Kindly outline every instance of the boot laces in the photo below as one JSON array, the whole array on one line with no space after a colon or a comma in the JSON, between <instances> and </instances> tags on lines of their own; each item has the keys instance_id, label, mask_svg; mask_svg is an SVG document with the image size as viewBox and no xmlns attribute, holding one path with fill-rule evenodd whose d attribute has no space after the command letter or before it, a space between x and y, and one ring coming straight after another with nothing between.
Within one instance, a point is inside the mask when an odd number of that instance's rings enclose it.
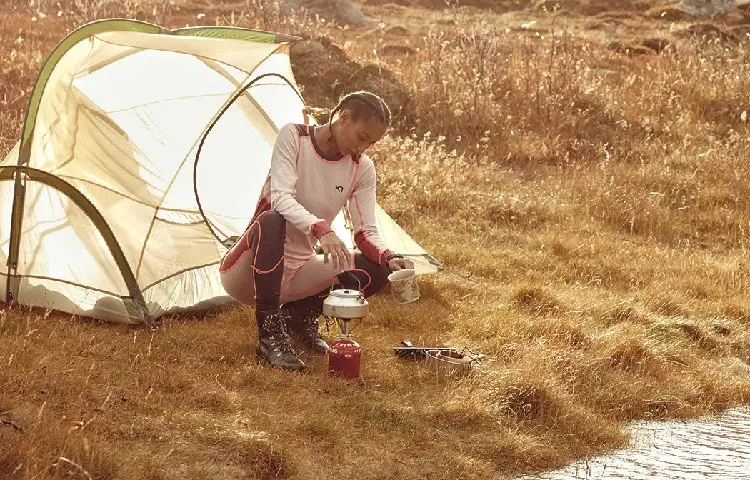
<instances>
[{"instance_id":1,"label":"boot laces","mask_svg":"<svg viewBox=\"0 0 750 480\"><path fill-rule=\"evenodd\" d=\"M277 352L290 353L296 355L291 345L290 340L286 331L284 324L286 320L281 312L271 317L265 319L264 326L269 333L270 334L268 338L273 351Z\"/></svg>"},{"instance_id":2,"label":"boot laces","mask_svg":"<svg viewBox=\"0 0 750 480\"><path fill-rule=\"evenodd\" d=\"M272 346L272 351L278 352L296 354L293 349L290 343L288 336L284 332L277 334L269 335L269 339Z\"/></svg>"},{"instance_id":3,"label":"boot laces","mask_svg":"<svg viewBox=\"0 0 750 480\"><path fill-rule=\"evenodd\" d=\"M317 318L309 317L305 317L302 323L302 330L304 334L308 338L314 340L318 338L320 334L318 328Z\"/></svg>"}]
</instances>

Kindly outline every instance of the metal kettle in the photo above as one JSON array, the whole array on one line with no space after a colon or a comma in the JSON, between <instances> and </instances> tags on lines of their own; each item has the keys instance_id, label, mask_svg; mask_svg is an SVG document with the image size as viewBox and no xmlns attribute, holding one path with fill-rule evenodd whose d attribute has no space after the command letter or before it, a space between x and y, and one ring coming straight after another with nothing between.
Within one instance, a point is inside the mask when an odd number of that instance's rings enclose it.
<instances>
[{"instance_id":1,"label":"metal kettle","mask_svg":"<svg viewBox=\"0 0 750 480\"><path fill-rule=\"evenodd\" d=\"M369 305L364 296L363 292L352 289L337 289L331 290L328 296L324 301L323 306L323 315L336 318L345 319L362 319L367 313Z\"/></svg>"}]
</instances>

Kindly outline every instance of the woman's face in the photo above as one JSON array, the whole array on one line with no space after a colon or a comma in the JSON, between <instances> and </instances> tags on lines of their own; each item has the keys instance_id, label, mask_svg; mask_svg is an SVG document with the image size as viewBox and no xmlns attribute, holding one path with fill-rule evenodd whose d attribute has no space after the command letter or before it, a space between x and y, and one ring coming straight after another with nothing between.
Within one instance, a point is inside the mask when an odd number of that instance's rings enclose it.
<instances>
[{"instance_id":1,"label":"woman's face","mask_svg":"<svg viewBox=\"0 0 750 480\"><path fill-rule=\"evenodd\" d=\"M344 156L350 155L355 156L361 155L365 150L384 136L387 128L382 122L373 119L353 121L351 117L351 111L347 110L343 110L340 114L338 120L340 127L336 133L336 140L340 153Z\"/></svg>"}]
</instances>

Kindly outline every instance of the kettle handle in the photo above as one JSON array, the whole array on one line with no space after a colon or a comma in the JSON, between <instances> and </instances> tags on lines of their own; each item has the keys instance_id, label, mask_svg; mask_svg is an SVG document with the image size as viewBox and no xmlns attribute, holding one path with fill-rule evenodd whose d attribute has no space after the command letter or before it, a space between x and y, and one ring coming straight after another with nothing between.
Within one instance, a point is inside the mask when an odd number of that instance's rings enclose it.
<instances>
[{"instance_id":1,"label":"kettle handle","mask_svg":"<svg viewBox=\"0 0 750 480\"><path fill-rule=\"evenodd\" d=\"M351 270L347 270L347 271L341 273L346 273L348 274L355 279L358 285L358 290L364 299L364 292L362 288L361 283L359 279L356 275L353 274ZM337 282L335 281L338 279L338 275L333 277L332 284L330 288L330 292L331 292L336 288L334 288Z\"/></svg>"}]
</instances>

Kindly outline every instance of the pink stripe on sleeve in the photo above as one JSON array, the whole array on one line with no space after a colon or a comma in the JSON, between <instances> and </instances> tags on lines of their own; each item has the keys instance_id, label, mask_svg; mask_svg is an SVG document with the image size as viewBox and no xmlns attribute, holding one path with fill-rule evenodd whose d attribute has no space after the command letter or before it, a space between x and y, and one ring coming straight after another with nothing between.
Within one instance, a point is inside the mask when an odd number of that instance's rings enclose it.
<instances>
[{"instance_id":1,"label":"pink stripe on sleeve","mask_svg":"<svg viewBox=\"0 0 750 480\"><path fill-rule=\"evenodd\" d=\"M326 234L332 232L333 230L329 224L324 220L315 223L311 225L311 234L319 239Z\"/></svg>"}]
</instances>

